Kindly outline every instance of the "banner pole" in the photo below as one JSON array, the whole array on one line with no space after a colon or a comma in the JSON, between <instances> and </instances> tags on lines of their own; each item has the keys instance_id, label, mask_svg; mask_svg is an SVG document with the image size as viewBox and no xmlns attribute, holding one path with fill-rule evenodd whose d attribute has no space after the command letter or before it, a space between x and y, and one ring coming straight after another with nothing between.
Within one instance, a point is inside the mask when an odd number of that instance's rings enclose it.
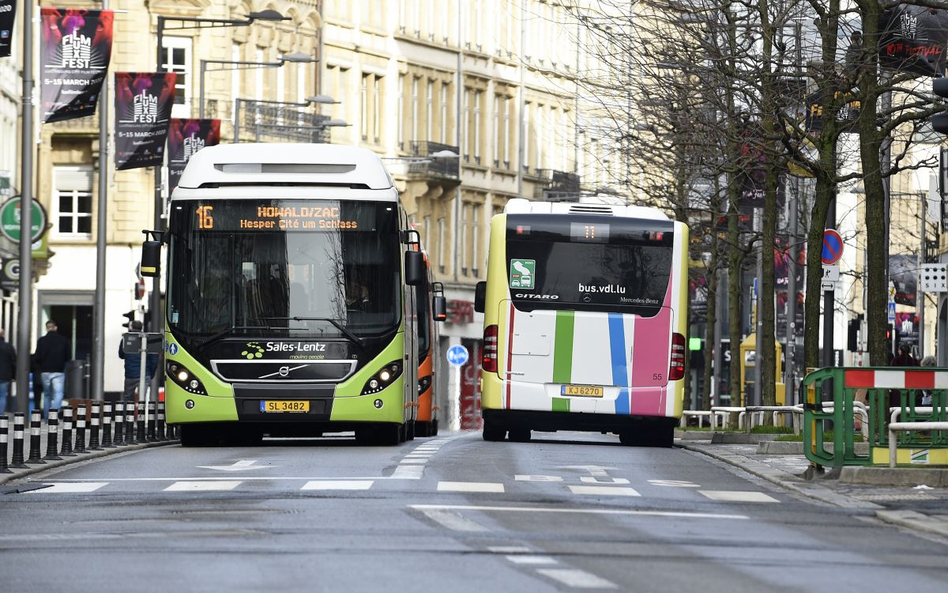
<instances>
[{"instance_id":1,"label":"banner pole","mask_svg":"<svg viewBox=\"0 0 948 593\"><path fill-rule=\"evenodd\" d=\"M104 400L104 386L105 294L107 234L109 150L108 126L109 76L106 68L99 101L99 153L96 243L96 279L93 312L94 323L93 328L92 375L91 396L93 400ZM109 10L109 0L102 0L102 10Z\"/></svg>"},{"instance_id":2,"label":"banner pole","mask_svg":"<svg viewBox=\"0 0 948 593\"><path fill-rule=\"evenodd\" d=\"M22 21L23 25L23 50L21 132L22 142L20 187L21 199L20 242L19 247L20 269L18 304L18 315L17 348L20 354L17 358L17 375L16 411L25 416L28 412L30 363L32 312L32 253L31 228L33 201L33 159L35 146L33 124L33 89L34 85L33 30L33 1L25 1L23 5Z\"/></svg>"}]
</instances>

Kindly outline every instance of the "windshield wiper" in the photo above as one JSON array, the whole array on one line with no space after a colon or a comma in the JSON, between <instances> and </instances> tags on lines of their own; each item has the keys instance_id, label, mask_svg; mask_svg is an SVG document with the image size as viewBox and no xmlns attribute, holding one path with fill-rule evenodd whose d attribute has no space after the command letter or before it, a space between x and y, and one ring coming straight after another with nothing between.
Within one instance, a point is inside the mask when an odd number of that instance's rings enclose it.
<instances>
[{"instance_id":1,"label":"windshield wiper","mask_svg":"<svg viewBox=\"0 0 948 593\"><path fill-rule=\"evenodd\" d=\"M287 329L285 328L278 328L267 326L233 326L229 328L211 336L211 337L201 343L200 347L203 348L214 342L215 342L229 335L238 330L266 330Z\"/></svg>"},{"instance_id":2,"label":"windshield wiper","mask_svg":"<svg viewBox=\"0 0 948 593\"><path fill-rule=\"evenodd\" d=\"M282 320L305 321L324 321L331 324L350 340L362 346L364 345L362 338L353 333L335 320L331 318L319 317L309 317L294 316L290 317L263 317L264 320ZM289 330L294 328L285 328Z\"/></svg>"}]
</instances>

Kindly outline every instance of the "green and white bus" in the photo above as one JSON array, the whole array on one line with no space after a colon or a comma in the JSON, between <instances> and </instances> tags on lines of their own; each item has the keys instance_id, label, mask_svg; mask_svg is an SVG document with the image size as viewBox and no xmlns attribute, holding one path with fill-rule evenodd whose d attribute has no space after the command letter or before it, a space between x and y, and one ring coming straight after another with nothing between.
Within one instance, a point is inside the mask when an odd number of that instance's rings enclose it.
<instances>
[{"instance_id":1,"label":"green and white bus","mask_svg":"<svg viewBox=\"0 0 948 593\"><path fill-rule=\"evenodd\" d=\"M206 148L191 158L170 201L167 233L162 238L167 245L165 361L167 420L180 427L184 446L207 444L223 440L258 441L264 435L317 435L325 432L354 431L358 441L395 445L409 437L417 403L416 286L427 279L424 261L392 180L377 155L366 149L329 145L234 144ZM156 275L161 247L156 240L145 242L142 269Z\"/></svg>"},{"instance_id":2,"label":"green and white bus","mask_svg":"<svg viewBox=\"0 0 948 593\"><path fill-rule=\"evenodd\" d=\"M531 431L583 430L618 433L622 443L672 446L674 427L682 415L687 324L687 261L688 227L656 209L598 202L535 202L514 198L492 219L487 280L476 288L475 309L484 313L482 380L483 437L490 441L530 439Z\"/></svg>"}]
</instances>

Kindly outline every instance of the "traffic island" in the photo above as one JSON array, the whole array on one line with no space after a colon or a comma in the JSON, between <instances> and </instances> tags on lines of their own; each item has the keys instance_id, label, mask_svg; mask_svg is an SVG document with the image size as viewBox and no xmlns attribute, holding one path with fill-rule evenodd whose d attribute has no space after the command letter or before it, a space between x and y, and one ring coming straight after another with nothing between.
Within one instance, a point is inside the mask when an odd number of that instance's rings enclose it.
<instances>
[{"instance_id":1,"label":"traffic island","mask_svg":"<svg viewBox=\"0 0 948 593\"><path fill-rule=\"evenodd\" d=\"M912 487L923 485L935 488L948 488L948 468L920 467L904 467L894 468L870 466L844 466L838 479L841 483L884 486L895 486Z\"/></svg>"}]
</instances>

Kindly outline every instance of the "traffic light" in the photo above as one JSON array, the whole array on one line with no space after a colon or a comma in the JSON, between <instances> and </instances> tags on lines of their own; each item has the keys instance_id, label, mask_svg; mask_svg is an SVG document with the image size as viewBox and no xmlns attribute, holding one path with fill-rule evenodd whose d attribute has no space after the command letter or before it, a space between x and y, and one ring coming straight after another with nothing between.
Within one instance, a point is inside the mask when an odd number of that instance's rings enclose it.
<instances>
[{"instance_id":1,"label":"traffic light","mask_svg":"<svg viewBox=\"0 0 948 593\"><path fill-rule=\"evenodd\" d=\"M891 322L887 324L886 334L886 338L887 350L890 356L894 356L895 352L895 345L894 341L895 335L895 324Z\"/></svg>"},{"instance_id":2,"label":"traffic light","mask_svg":"<svg viewBox=\"0 0 948 593\"><path fill-rule=\"evenodd\" d=\"M123 328L130 329L130 324L134 321L135 315L135 310L130 311L123 314L123 316L127 318L127 322L123 324Z\"/></svg>"},{"instance_id":3,"label":"traffic light","mask_svg":"<svg viewBox=\"0 0 948 593\"><path fill-rule=\"evenodd\" d=\"M851 352L857 352L861 350L859 337L862 329L863 314L859 314L854 318L848 321L848 350Z\"/></svg>"},{"instance_id":4,"label":"traffic light","mask_svg":"<svg viewBox=\"0 0 948 593\"><path fill-rule=\"evenodd\" d=\"M944 111L934 114L931 118L931 123L934 131L948 135L948 111ZM941 77L933 79L933 92L940 97L948 98L948 78Z\"/></svg>"}]
</instances>

